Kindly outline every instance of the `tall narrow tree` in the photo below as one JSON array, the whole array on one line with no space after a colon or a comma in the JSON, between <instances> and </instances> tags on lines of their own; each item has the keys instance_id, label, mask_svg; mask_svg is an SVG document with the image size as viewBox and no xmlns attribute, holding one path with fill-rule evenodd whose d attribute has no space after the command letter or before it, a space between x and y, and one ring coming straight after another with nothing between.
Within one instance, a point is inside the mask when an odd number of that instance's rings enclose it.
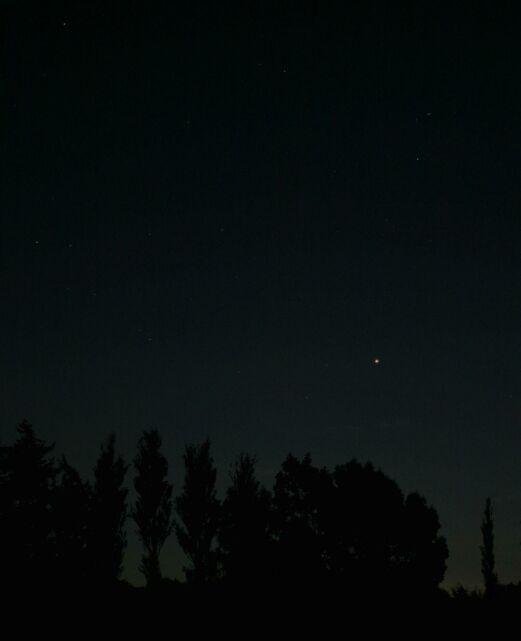
<instances>
[{"instance_id":1,"label":"tall narrow tree","mask_svg":"<svg viewBox=\"0 0 521 641\"><path fill-rule=\"evenodd\" d=\"M115 449L115 437L112 433L101 447L99 456L94 469L94 484L92 497L89 542L92 578L98 584L105 587L113 586L119 578L122 570L124 551L127 543L126 539L125 526L128 511L127 502L128 489L123 485L128 467L120 456L116 456Z\"/></svg>"},{"instance_id":2,"label":"tall narrow tree","mask_svg":"<svg viewBox=\"0 0 521 641\"><path fill-rule=\"evenodd\" d=\"M269 567L268 561L270 537L269 530L271 499L270 493L261 486L255 475L255 459L247 454L241 454L232 467L230 475L231 484L228 488L222 507L218 538L219 546L219 556L225 580L243 586L247 583L251 584L260 582L267 575Z\"/></svg>"},{"instance_id":3,"label":"tall narrow tree","mask_svg":"<svg viewBox=\"0 0 521 641\"><path fill-rule=\"evenodd\" d=\"M92 494L90 484L82 479L77 470L68 463L65 457L62 457L57 468L58 476L53 498L53 521L55 556L55 569L53 573L57 586L61 589L67 589L71 586L83 587L89 575L91 564L89 545L90 507Z\"/></svg>"},{"instance_id":4,"label":"tall narrow tree","mask_svg":"<svg viewBox=\"0 0 521 641\"><path fill-rule=\"evenodd\" d=\"M208 440L199 445L187 445L184 453L185 473L184 484L182 493L176 500L177 513L180 520L176 525L176 532L180 545L190 561L190 566L184 568L187 581L197 584L208 583L215 579L217 571L217 554L215 548L215 541L218 527L219 505L215 490L216 478L216 470L210 452L210 444Z\"/></svg>"},{"instance_id":5,"label":"tall narrow tree","mask_svg":"<svg viewBox=\"0 0 521 641\"><path fill-rule=\"evenodd\" d=\"M482 539L482 545L480 546L481 556L481 569L485 587L485 594L488 598L494 595L498 586L498 578L495 567L494 538L494 526L492 500L487 497L481 525Z\"/></svg>"},{"instance_id":6,"label":"tall narrow tree","mask_svg":"<svg viewBox=\"0 0 521 641\"><path fill-rule=\"evenodd\" d=\"M138 446L138 453L135 459L134 464L136 475L134 483L137 494L137 498L133 514L133 518L137 526L137 532L144 548L140 569L143 573L149 587L156 585L161 578L160 563L160 553L163 546L172 529L172 496L173 486L168 480L168 464L167 460L160 450L161 446L161 438L157 430L143 431Z\"/></svg>"}]
</instances>

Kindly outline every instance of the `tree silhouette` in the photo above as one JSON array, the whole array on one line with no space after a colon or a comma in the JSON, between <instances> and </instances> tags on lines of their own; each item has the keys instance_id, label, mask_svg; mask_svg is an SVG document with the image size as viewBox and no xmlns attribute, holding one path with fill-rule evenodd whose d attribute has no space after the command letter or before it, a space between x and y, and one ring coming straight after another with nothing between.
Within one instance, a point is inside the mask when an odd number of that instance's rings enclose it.
<instances>
[{"instance_id":1,"label":"tree silhouette","mask_svg":"<svg viewBox=\"0 0 521 641\"><path fill-rule=\"evenodd\" d=\"M333 475L336 498L332 504L335 510L326 513L327 557L334 573L350 583L350 588L374 592L376 587L381 593L403 592L418 595L435 590L444 577L448 553L445 539L439 535L440 525L436 511L427 505L424 498L415 493L404 497L398 485L379 470L375 470L370 463L363 465L355 460L336 467Z\"/></svg>"},{"instance_id":2,"label":"tree silhouette","mask_svg":"<svg viewBox=\"0 0 521 641\"><path fill-rule=\"evenodd\" d=\"M444 576L448 551L436 511L416 492L405 496L396 483L375 467L352 460L331 470L314 466L309 454L301 459L288 455L276 477L272 496L255 478L255 458L242 453L231 467L229 486L221 506L216 496L216 471L208 440L199 445L188 445L184 451L185 477L181 495L175 500L179 520L175 525L179 542L191 563L184 569L188 585L203 586L197 593L214 597L218 586L237 603L256 603L254 591L279 597L312 595L315 600L340 594L353 603L357 599L431 599L440 595L439 585ZM125 585L119 581L126 542L127 490L124 485L127 466L116 453L113 435L102 445L91 487L62 456L57 466L50 455L54 447L37 438L31 425L25 421L18 427L18 437L12 445L0 447L0 567L4 584L13 589L80 589L83 585L92 592ZM181 595L191 590L178 582L162 580L159 559L162 548L174 525L172 518L172 485L168 480L168 463L161 451L161 439L156 429L142 433L134 461L137 498L132 513L144 550L140 567L150 587L161 583L164 594ZM487 596L499 593L494 554L494 530L492 502L487 498L482 524L482 569ZM501 599L516 603L521 592L521 584L501 587Z\"/></svg>"},{"instance_id":3,"label":"tree silhouette","mask_svg":"<svg viewBox=\"0 0 521 641\"><path fill-rule=\"evenodd\" d=\"M235 584L243 585L249 582L259 581L265 575L269 565L270 519L271 496L269 492L261 486L255 475L255 459L247 454L240 454L232 467L230 475L231 485L227 490L222 507L218 538L219 544L219 555L225 580Z\"/></svg>"},{"instance_id":4,"label":"tree silhouette","mask_svg":"<svg viewBox=\"0 0 521 641\"><path fill-rule=\"evenodd\" d=\"M18 437L13 445L1 447L0 500L1 532L0 551L2 558L2 570L4 583L13 587L37 588L42 586L51 575L53 562L52 517L52 501L56 471L54 460L48 456L54 447L37 438L31 425L25 420L17 427Z\"/></svg>"},{"instance_id":5,"label":"tree silhouette","mask_svg":"<svg viewBox=\"0 0 521 641\"><path fill-rule=\"evenodd\" d=\"M281 469L276 476L274 488L274 499L273 532L276 544L274 548L275 561L282 584L290 582L294 587L302 588L322 582L325 574L324 551L324 514L331 499L332 485L330 476L325 468L320 469L313 466L310 455L306 454L301 461L289 454L283 463Z\"/></svg>"},{"instance_id":6,"label":"tree silhouette","mask_svg":"<svg viewBox=\"0 0 521 641\"><path fill-rule=\"evenodd\" d=\"M128 467L120 456L116 456L115 449L115 437L112 433L101 447L99 456L94 468L94 485L92 493L89 541L89 552L91 564L91 577L101 586L108 588L114 585L119 578L122 570L124 551L127 543L125 529L128 509L127 504L128 489L123 486Z\"/></svg>"},{"instance_id":7,"label":"tree silhouette","mask_svg":"<svg viewBox=\"0 0 521 641\"><path fill-rule=\"evenodd\" d=\"M184 568L187 581L198 585L211 582L216 578L217 570L217 556L214 545L218 527L219 507L219 502L216 497L215 485L217 472L210 454L210 443L207 439L201 445L187 445L184 452L185 473L183 489L181 495L176 498L176 509L180 521L176 523L176 531L179 542L183 550L191 562L191 566Z\"/></svg>"},{"instance_id":8,"label":"tree silhouette","mask_svg":"<svg viewBox=\"0 0 521 641\"><path fill-rule=\"evenodd\" d=\"M354 460L336 467L333 473L313 466L309 454L300 461L289 454L276 478L274 493L276 553L281 577L297 588L322 584L335 585L354 594L388 594L406 591L424 595L436 589L444 576L448 552L444 538L439 535L440 526L436 512L416 493L405 498L396 483L369 464L363 465Z\"/></svg>"},{"instance_id":9,"label":"tree silhouette","mask_svg":"<svg viewBox=\"0 0 521 641\"><path fill-rule=\"evenodd\" d=\"M172 498L173 485L167 480L168 472L168 461L160 451L161 445L161 439L157 430L143 431L138 446L138 453L134 461L136 474L134 485L138 496L133 513L133 518L138 528L137 532L144 548L140 569L143 573L149 587L155 586L161 579L160 565L159 560L161 549L172 530Z\"/></svg>"},{"instance_id":10,"label":"tree silhouette","mask_svg":"<svg viewBox=\"0 0 521 641\"><path fill-rule=\"evenodd\" d=\"M55 563L54 577L58 588L63 590L71 586L79 586L85 582L90 565L89 552L89 535L91 500L91 489L89 483L82 480L78 472L62 457L57 469L57 483L54 491L52 516L54 537Z\"/></svg>"},{"instance_id":11,"label":"tree silhouette","mask_svg":"<svg viewBox=\"0 0 521 641\"><path fill-rule=\"evenodd\" d=\"M405 500L400 549L400 570L404 586L409 595L414 594L419 595L436 590L443 580L446 570L446 562L449 555L446 540L440 533L441 528L438 515L435 509L427 504L426 499L415 492L408 495Z\"/></svg>"},{"instance_id":12,"label":"tree silhouette","mask_svg":"<svg viewBox=\"0 0 521 641\"><path fill-rule=\"evenodd\" d=\"M330 570L335 578L348 585L350 589L373 590L376 586L380 589L395 579L393 563L395 551L400 539L400 530L403 508L403 495L396 483L377 470L370 463L363 465L354 460L336 467L333 473L333 498L325 515L326 543L326 556Z\"/></svg>"},{"instance_id":13,"label":"tree silhouette","mask_svg":"<svg viewBox=\"0 0 521 641\"><path fill-rule=\"evenodd\" d=\"M480 547L481 557L481 569L485 587L485 595L490 598L496 594L498 586L498 579L495 567L494 538L494 530L493 509L491 499L487 497L486 501L481 525L482 543Z\"/></svg>"}]
</instances>

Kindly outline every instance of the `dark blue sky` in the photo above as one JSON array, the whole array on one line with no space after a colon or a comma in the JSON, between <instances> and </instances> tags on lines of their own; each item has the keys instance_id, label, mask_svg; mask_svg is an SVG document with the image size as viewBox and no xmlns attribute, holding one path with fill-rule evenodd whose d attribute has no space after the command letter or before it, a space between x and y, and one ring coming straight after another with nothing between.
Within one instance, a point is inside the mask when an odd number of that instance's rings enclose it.
<instances>
[{"instance_id":1,"label":"dark blue sky","mask_svg":"<svg viewBox=\"0 0 521 641\"><path fill-rule=\"evenodd\" d=\"M85 474L93 466L101 440L113 429L124 456L132 458L141 429L155 427L161 430L177 490L182 476L181 456L184 443L210 436L223 488L230 460L243 449L258 455L261 479L269 485L285 454L311 452L317 463L331 465L353 458L370 459L407 490L420 490L438 509L451 554L447 581L479 583L479 524L486 495L496 503L498 569L502 580L521 579L520 352L520 234L519 21L513 3L336 2L110 2L2 2L2 160L0 425L2 440L12 441L15 426L24 416ZM179 556L173 539L164 550L165 573L178 572ZM128 576L137 580L137 552L133 542L128 555Z\"/></svg>"}]
</instances>

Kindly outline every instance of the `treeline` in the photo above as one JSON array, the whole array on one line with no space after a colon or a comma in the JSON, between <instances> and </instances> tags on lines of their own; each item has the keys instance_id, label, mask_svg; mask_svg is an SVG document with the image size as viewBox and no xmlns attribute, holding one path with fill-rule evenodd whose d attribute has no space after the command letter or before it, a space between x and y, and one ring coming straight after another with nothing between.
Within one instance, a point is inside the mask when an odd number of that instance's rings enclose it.
<instances>
[{"instance_id":1,"label":"treeline","mask_svg":"<svg viewBox=\"0 0 521 641\"><path fill-rule=\"evenodd\" d=\"M40 440L29 423L21 423L15 443L0 448L1 555L4 578L13 586L21 581L38 587L93 586L109 589L119 582L126 543L126 523L132 520L143 548L140 568L150 589L164 583L160 563L160 552L168 536L175 535L189 562L184 569L187 584L198 586L219 584L239 588L267 585L308 587L333 583L362 590L377 585L382 589L397 588L429 591L435 589L443 579L448 553L436 512L417 493L404 497L396 484L371 466L351 461L330 471L315 467L308 455L301 460L289 455L283 463L271 492L261 486L256 477L254 458L245 454L239 456L231 471L230 484L222 501L216 497L217 472L211 455L209 442L187 446L184 453L184 484L175 499L158 431L143 431L133 463L134 504L130 506L125 481L130 474L129 466L116 453L113 435L102 445L91 482L83 479L64 457L57 461L52 456L53 447Z\"/></svg>"},{"instance_id":2,"label":"treeline","mask_svg":"<svg viewBox=\"0 0 521 641\"><path fill-rule=\"evenodd\" d=\"M149 592L169 589L210 590L247 595L253 592L304 593L320 590L373 596L390 594L429 597L437 594L445 573L448 550L435 509L418 493L404 495L396 483L369 463L363 465L354 460L329 469L316 467L308 454L302 460L288 454L270 491L262 486L256 476L255 458L242 453L232 466L228 487L221 501L216 494L217 472L208 442L187 445L184 452L184 482L175 497L158 431L143 431L131 466L116 453L113 435L101 447L91 481L82 478L63 456L58 461L52 456L53 446L38 438L30 423L21 422L15 442L0 447L0 545L2 581L14 589L104 591L131 589L121 578L128 526L134 526L143 548L140 566ZM175 536L187 558L182 585L162 576L160 553L169 536ZM483 523L486 572L496 580L487 593L496 592L498 583L494 568L492 515L489 503L488 521ZM132 478L136 499L130 505L126 480Z\"/></svg>"}]
</instances>

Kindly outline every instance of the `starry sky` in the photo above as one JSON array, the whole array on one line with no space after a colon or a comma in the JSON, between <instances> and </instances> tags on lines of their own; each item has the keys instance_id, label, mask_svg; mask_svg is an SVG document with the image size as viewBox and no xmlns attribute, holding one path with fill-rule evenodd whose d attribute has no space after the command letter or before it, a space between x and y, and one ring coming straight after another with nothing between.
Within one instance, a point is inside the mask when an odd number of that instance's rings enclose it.
<instances>
[{"instance_id":1,"label":"starry sky","mask_svg":"<svg viewBox=\"0 0 521 641\"><path fill-rule=\"evenodd\" d=\"M260 479L269 486L285 454L311 452L317 464L332 465L354 458L374 461L406 491L419 490L437 508L451 553L446 583L480 584L479 525L486 496L492 496L496 510L498 572L504 581L521 579L521 395L520 218L519 21L514 2L312 2L308 1L194 2L81 0L0 3L2 125L0 299L0 438L11 442L16 424L25 417L86 475L93 466L101 440L114 430L121 453L132 459L141 429L160 429L177 493L182 479L183 444L210 437L223 492L230 462L243 449L257 455ZM179 576L182 559L172 538L162 553L164 574ZM139 584L137 544L131 532L125 576Z\"/></svg>"}]
</instances>

